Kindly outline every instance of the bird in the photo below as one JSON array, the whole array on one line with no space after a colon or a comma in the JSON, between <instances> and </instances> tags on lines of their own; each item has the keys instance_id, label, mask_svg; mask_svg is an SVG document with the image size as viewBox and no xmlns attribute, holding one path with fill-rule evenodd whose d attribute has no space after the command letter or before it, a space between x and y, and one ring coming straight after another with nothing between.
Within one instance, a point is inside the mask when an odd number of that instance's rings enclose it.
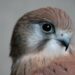
<instances>
[{"instance_id":1,"label":"bird","mask_svg":"<svg viewBox=\"0 0 75 75\"><path fill-rule=\"evenodd\" d=\"M34 10L31 11L24 14L17 22L14 27L11 39L10 46L11 47L10 52L10 57L12 58L11 75L74 75L75 73L75 62L74 47L71 42L72 41L73 31L73 24L71 19L69 15L63 10L59 8L49 7L44 7L46 8L41 8Z\"/></svg>"}]
</instances>

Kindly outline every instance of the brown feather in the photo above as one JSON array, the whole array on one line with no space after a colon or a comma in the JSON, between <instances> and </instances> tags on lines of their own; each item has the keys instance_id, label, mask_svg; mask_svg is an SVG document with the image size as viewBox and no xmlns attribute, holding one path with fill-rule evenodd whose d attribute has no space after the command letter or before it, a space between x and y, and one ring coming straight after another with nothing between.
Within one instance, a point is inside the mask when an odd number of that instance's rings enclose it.
<instances>
[{"instance_id":1,"label":"brown feather","mask_svg":"<svg viewBox=\"0 0 75 75\"><path fill-rule=\"evenodd\" d=\"M29 58L25 56L21 58L23 59L20 60L20 64L19 62L18 67L14 67L16 68L15 72L14 72L10 75L74 75L75 73L75 54L62 57L56 58L53 60L52 60L49 58L44 57L43 55L37 54L35 55L31 55Z\"/></svg>"},{"instance_id":2,"label":"brown feather","mask_svg":"<svg viewBox=\"0 0 75 75\"><path fill-rule=\"evenodd\" d=\"M20 18L16 24L16 26L15 26L11 41L11 49L10 56L11 56L13 60L13 64L12 68L11 75L75 75L75 56L71 54L71 55L66 56L58 58L53 59L53 60L50 58L46 58L46 57L42 55L42 53L39 54L37 53L33 55L34 54L24 55L25 54L26 44L24 44L22 43L26 41L25 37L26 38L29 32L27 32L27 30L29 26L31 23L31 21L36 20L46 20L50 21L49 20L53 22L55 26L56 27L63 30L67 30L67 32L72 32L72 22L69 16L62 10L61 9L48 7L49 8L43 8L29 12ZM19 62L18 60L19 58ZM16 65L15 63L16 61Z\"/></svg>"}]
</instances>

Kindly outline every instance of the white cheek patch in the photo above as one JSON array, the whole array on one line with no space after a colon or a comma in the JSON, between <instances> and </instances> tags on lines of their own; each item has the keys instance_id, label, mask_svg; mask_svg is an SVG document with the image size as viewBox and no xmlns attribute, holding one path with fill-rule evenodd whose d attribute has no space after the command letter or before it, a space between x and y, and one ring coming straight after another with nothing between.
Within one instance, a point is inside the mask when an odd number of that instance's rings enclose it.
<instances>
[{"instance_id":1,"label":"white cheek patch","mask_svg":"<svg viewBox=\"0 0 75 75\"><path fill-rule=\"evenodd\" d=\"M43 39L43 35L41 31L40 26L37 24L35 24L33 29L31 33L28 37L27 39L28 47L34 47Z\"/></svg>"},{"instance_id":2,"label":"white cheek patch","mask_svg":"<svg viewBox=\"0 0 75 75\"><path fill-rule=\"evenodd\" d=\"M49 41L45 46L43 52L43 54L49 57L53 58L66 55L67 53L68 55L68 51L65 51L65 47L63 47L55 40L53 39Z\"/></svg>"}]
</instances>

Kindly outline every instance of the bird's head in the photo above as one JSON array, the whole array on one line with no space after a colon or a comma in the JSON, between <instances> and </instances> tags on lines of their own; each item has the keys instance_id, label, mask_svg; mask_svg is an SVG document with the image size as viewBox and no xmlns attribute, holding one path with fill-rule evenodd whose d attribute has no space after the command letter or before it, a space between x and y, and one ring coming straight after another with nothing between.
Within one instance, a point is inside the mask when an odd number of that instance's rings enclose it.
<instances>
[{"instance_id":1,"label":"bird's head","mask_svg":"<svg viewBox=\"0 0 75 75\"><path fill-rule=\"evenodd\" d=\"M12 39L11 44L12 49L10 55L14 57L15 56L19 56L23 54L27 54L31 53L42 52L47 55L47 54L53 56L55 56L65 54L65 52L69 51L68 50L72 35L72 24L71 20L67 14L63 11L60 9L56 8L52 8L48 7L49 8L43 8L30 12L26 14L21 18L20 18L15 27Z\"/></svg>"}]
</instances>

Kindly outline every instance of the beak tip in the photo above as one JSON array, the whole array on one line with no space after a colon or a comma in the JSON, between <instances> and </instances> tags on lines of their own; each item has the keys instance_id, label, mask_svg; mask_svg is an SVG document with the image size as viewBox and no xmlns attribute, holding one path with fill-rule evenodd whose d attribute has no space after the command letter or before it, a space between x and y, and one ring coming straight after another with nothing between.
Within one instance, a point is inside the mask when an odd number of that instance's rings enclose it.
<instances>
[{"instance_id":1,"label":"beak tip","mask_svg":"<svg viewBox=\"0 0 75 75\"><path fill-rule=\"evenodd\" d=\"M67 51L68 47L67 48L66 46L65 51Z\"/></svg>"},{"instance_id":2,"label":"beak tip","mask_svg":"<svg viewBox=\"0 0 75 75\"><path fill-rule=\"evenodd\" d=\"M65 45L66 47L65 51L67 51L67 50L69 46L69 44Z\"/></svg>"},{"instance_id":3,"label":"beak tip","mask_svg":"<svg viewBox=\"0 0 75 75\"><path fill-rule=\"evenodd\" d=\"M66 51L67 51L69 44L70 43L63 40L58 40L60 41L62 45L66 47L65 50Z\"/></svg>"}]
</instances>

